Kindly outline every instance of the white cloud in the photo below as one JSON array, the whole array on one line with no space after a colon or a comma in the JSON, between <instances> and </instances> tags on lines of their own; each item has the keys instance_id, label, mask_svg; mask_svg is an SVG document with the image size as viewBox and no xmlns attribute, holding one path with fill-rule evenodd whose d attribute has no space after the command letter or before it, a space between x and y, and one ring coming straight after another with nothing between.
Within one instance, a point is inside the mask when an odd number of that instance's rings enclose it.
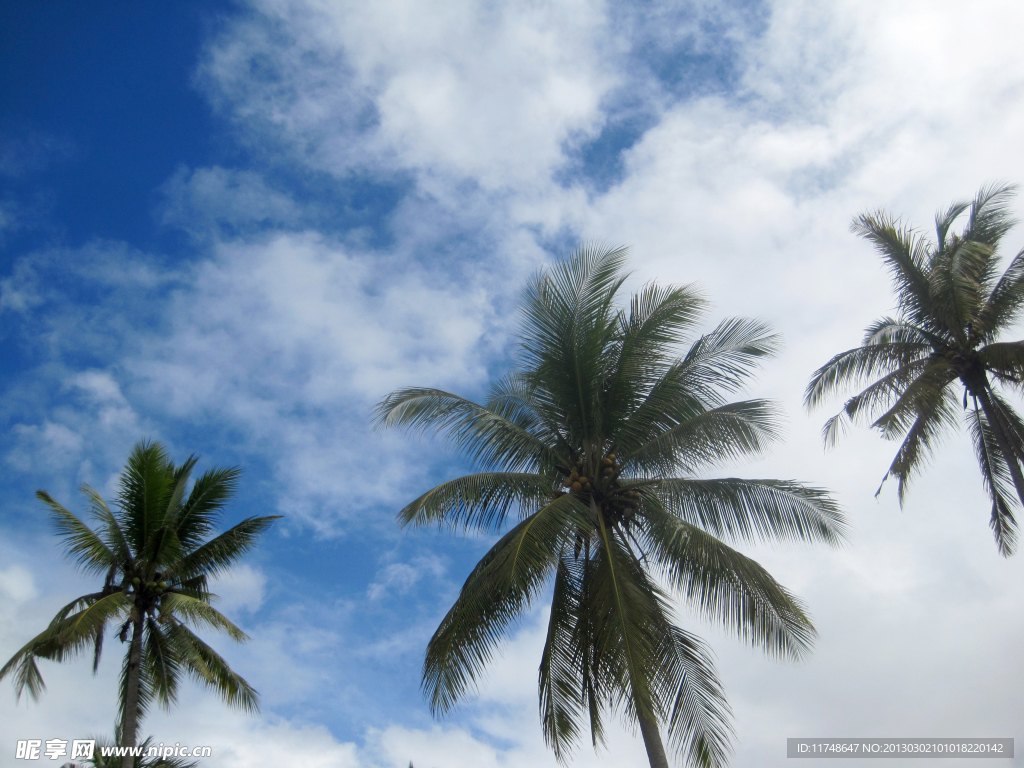
<instances>
[{"instance_id":1,"label":"white cloud","mask_svg":"<svg viewBox=\"0 0 1024 768\"><path fill-rule=\"evenodd\" d=\"M249 171L231 170L215 167L190 170L180 167L164 184L162 189L165 199L161 212L162 224L178 227L197 235L206 234L219 225L240 229L247 229L254 226L286 225L296 221L300 212L298 206L286 195L270 188L259 174Z\"/></svg>"},{"instance_id":2,"label":"white cloud","mask_svg":"<svg viewBox=\"0 0 1024 768\"><path fill-rule=\"evenodd\" d=\"M15 423L12 428L13 446L5 456L8 464L19 471L52 478L57 484L50 491L64 497L73 494L71 478L92 484L106 492L113 492L116 475L132 443L143 436L144 422L124 396L119 385L108 371L88 370L65 376L60 390L70 394L70 400L47 408L41 416L41 424Z\"/></svg>"},{"instance_id":3,"label":"white cloud","mask_svg":"<svg viewBox=\"0 0 1024 768\"><path fill-rule=\"evenodd\" d=\"M190 290L177 295L168 311L172 326L169 337L150 339L127 365L148 403L156 404L169 415L184 417L207 411L244 427L249 435L276 445L279 476L287 485L282 508L325 530L360 507L395 497L397 490L426 469L404 464L398 483L386 468L393 440L370 437L368 425L374 403L391 389L403 384L428 382L436 386L482 381L488 344L482 336L492 320L484 289L471 283L453 285L440 276L394 259L356 252L313 233L277 235L263 242L237 242L218 246L216 258L199 266Z\"/></svg>"},{"instance_id":4,"label":"white cloud","mask_svg":"<svg viewBox=\"0 0 1024 768\"><path fill-rule=\"evenodd\" d=\"M606 37L602 5L578 0L567 4L506 3L499 7L467 0L430 7L398 0L367 5L273 1L255 3L255 13L234 25L210 47L202 79L216 100L238 120L243 131L281 136L317 168L341 174L371 164L453 179L469 179L487 189L546 183L551 169L563 161L561 143L578 133L591 134L601 126L600 100L615 82L599 46ZM256 79L249 75L254 62L265 68L268 76ZM430 186L431 194L449 194L443 184Z\"/></svg>"},{"instance_id":5,"label":"white cloud","mask_svg":"<svg viewBox=\"0 0 1024 768\"><path fill-rule=\"evenodd\" d=\"M35 273L27 260L22 259L15 263L9 277L0 280L0 312L10 311L23 313L27 310L38 305L42 301Z\"/></svg>"},{"instance_id":6,"label":"white cloud","mask_svg":"<svg viewBox=\"0 0 1024 768\"><path fill-rule=\"evenodd\" d=\"M40 425L31 425L15 424L13 430L21 445L7 454L7 461L13 466L26 472L43 462L51 467L61 467L79 458L83 442L81 435L61 423L44 422Z\"/></svg>"},{"instance_id":7,"label":"white cloud","mask_svg":"<svg viewBox=\"0 0 1024 768\"><path fill-rule=\"evenodd\" d=\"M16 604L32 599L37 593L31 573L26 569L17 565L12 565L0 572L0 590Z\"/></svg>"},{"instance_id":8,"label":"white cloud","mask_svg":"<svg viewBox=\"0 0 1024 768\"><path fill-rule=\"evenodd\" d=\"M251 613L258 611L263 604L266 594L267 577L261 570L247 564L240 564L233 567L228 571L217 576L210 584L210 591L216 594L219 598L216 604L218 610L230 616L233 612L241 610Z\"/></svg>"},{"instance_id":9,"label":"white cloud","mask_svg":"<svg viewBox=\"0 0 1024 768\"><path fill-rule=\"evenodd\" d=\"M379 600L389 593L395 595L403 595L427 573L437 578L445 574L445 566L439 558L431 556L417 558L411 563L400 562L388 564L379 571L374 580L367 589L367 597L371 600Z\"/></svg>"}]
</instances>

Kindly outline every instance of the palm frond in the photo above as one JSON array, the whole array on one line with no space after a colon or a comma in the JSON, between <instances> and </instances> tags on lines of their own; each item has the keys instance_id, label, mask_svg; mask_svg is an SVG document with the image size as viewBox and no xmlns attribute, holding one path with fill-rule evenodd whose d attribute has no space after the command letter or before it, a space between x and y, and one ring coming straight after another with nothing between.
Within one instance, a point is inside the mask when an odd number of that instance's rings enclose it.
<instances>
[{"instance_id":1,"label":"palm frond","mask_svg":"<svg viewBox=\"0 0 1024 768\"><path fill-rule=\"evenodd\" d=\"M644 395L667 369L676 346L684 341L688 332L703 313L707 303L703 296L694 286L662 287L652 283L645 286L631 298L630 313L620 312L618 337L606 351L610 368L601 403L605 431L612 433L617 431L618 425L631 414L642 401Z\"/></svg>"},{"instance_id":2,"label":"palm frond","mask_svg":"<svg viewBox=\"0 0 1024 768\"><path fill-rule=\"evenodd\" d=\"M160 612L162 616L166 615L183 618L186 622L195 626L205 626L227 633L235 642L243 642L249 639L246 634L206 601L180 593L171 592L164 595L161 600Z\"/></svg>"},{"instance_id":3,"label":"palm frond","mask_svg":"<svg viewBox=\"0 0 1024 768\"><path fill-rule=\"evenodd\" d=\"M887 340L851 349L837 355L813 374L804 394L804 405L809 410L816 408L825 400L837 394L842 389L859 386L864 382L878 375L890 375L896 371L917 364L932 351L931 345L921 341L891 341ZM879 328L873 332L869 330L870 336L877 337L886 334L889 330Z\"/></svg>"},{"instance_id":4,"label":"palm frond","mask_svg":"<svg viewBox=\"0 0 1024 768\"><path fill-rule=\"evenodd\" d=\"M579 681L588 662L586 648L580 645L578 623L581 619L582 592L581 585L583 574L580 562L562 556L557 563L551 608L538 680L541 723L545 742L552 750L559 763L564 764L569 759L580 732L578 720L585 705ZM592 727L592 737L596 745L602 736L599 713L596 728Z\"/></svg>"},{"instance_id":5,"label":"palm frond","mask_svg":"<svg viewBox=\"0 0 1024 768\"><path fill-rule=\"evenodd\" d=\"M182 666L173 642L165 633L163 627L153 618L147 616L145 639L142 662L143 666L142 676L148 680L155 699L166 710L176 703L179 684L182 672Z\"/></svg>"},{"instance_id":6,"label":"palm frond","mask_svg":"<svg viewBox=\"0 0 1024 768\"><path fill-rule=\"evenodd\" d=\"M909 319L916 325L926 325L929 319L927 310L930 300L930 288L928 278L928 243L883 210L858 216L851 225L851 232L873 243L888 267L894 283L899 305Z\"/></svg>"},{"instance_id":7,"label":"palm frond","mask_svg":"<svg viewBox=\"0 0 1024 768\"><path fill-rule=\"evenodd\" d=\"M987 299L988 288L986 284L990 276L994 254L992 246L979 242L957 239L948 249L935 254L929 274L930 296L930 313L963 347L969 346L968 333L976 321Z\"/></svg>"},{"instance_id":8,"label":"palm frond","mask_svg":"<svg viewBox=\"0 0 1024 768\"><path fill-rule=\"evenodd\" d=\"M731 721L731 709L726 700L725 693L716 671L710 649L696 636L674 627L666 636L666 655L670 660L667 682L669 686L671 706L667 731L670 745L694 768L725 768L731 749L730 741L734 732Z\"/></svg>"},{"instance_id":9,"label":"palm frond","mask_svg":"<svg viewBox=\"0 0 1024 768\"><path fill-rule=\"evenodd\" d=\"M1019 387L1024 383L1024 341L1016 341L1012 342L997 342L989 344L978 351L979 360L986 370L1003 382Z\"/></svg>"},{"instance_id":10,"label":"palm frond","mask_svg":"<svg viewBox=\"0 0 1024 768\"><path fill-rule=\"evenodd\" d=\"M168 623L165 633L183 668L188 671L193 679L218 694L226 704L251 714L257 714L259 710L259 695L246 680L232 670L225 660L182 623L171 618Z\"/></svg>"},{"instance_id":11,"label":"palm frond","mask_svg":"<svg viewBox=\"0 0 1024 768\"><path fill-rule=\"evenodd\" d=\"M558 498L514 527L498 541L470 574L459 596L428 644L423 673L423 686L433 712L438 713L450 710L464 692L474 686L479 675L506 629L536 597L557 565L559 555L573 531L586 529L585 511L573 496L567 495Z\"/></svg>"},{"instance_id":12,"label":"palm frond","mask_svg":"<svg viewBox=\"0 0 1024 768\"><path fill-rule=\"evenodd\" d=\"M445 433L455 446L472 460L487 466L500 466L513 471L521 471L535 468L539 456L548 453L548 448L542 441L518 424L468 400L437 389L409 387L395 391L378 405L374 423L380 427L400 427L404 429Z\"/></svg>"},{"instance_id":13,"label":"palm frond","mask_svg":"<svg viewBox=\"0 0 1024 768\"><path fill-rule=\"evenodd\" d=\"M181 561L169 572L179 579L187 579L203 573L211 576L223 572L254 547L259 536L276 520L282 516L248 517L223 533L182 557Z\"/></svg>"},{"instance_id":14,"label":"palm frond","mask_svg":"<svg viewBox=\"0 0 1024 768\"><path fill-rule=\"evenodd\" d=\"M726 461L762 453L779 435L779 422L775 405L767 400L751 400L731 403L699 414L668 427L638 447L622 453L622 460L633 474L654 476L675 473L679 471L690 473Z\"/></svg>"},{"instance_id":15,"label":"palm frond","mask_svg":"<svg viewBox=\"0 0 1024 768\"><path fill-rule=\"evenodd\" d=\"M839 506L827 491L791 481L744 479L737 478L705 479L665 478L629 485L633 487L650 489L669 512L689 524L700 528L717 537L748 541L773 541L786 540L820 542L835 546L845 541L847 525Z\"/></svg>"},{"instance_id":16,"label":"palm frond","mask_svg":"<svg viewBox=\"0 0 1024 768\"><path fill-rule=\"evenodd\" d=\"M879 378L861 392L847 400L841 412L826 424L823 430L823 439L826 447L831 449L837 442L840 431L845 429L847 423L870 423L877 427L877 420L889 413L896 403L900 403L910 388L936 364L935 358L929 357L909 363ZM912 398L905 398L902 402L908 412L916 404ZM947 361L941 361L937 364L947 373L952 370ZM891 431L899 435L900 423L896 422L896 427ZM924 379L926 383L934 381L934 377Z\"/></svg>"},{"instance_id":17,"label":"palm frond","mask_svg":"<svg viewBox=\"0 0 1024 768\"><path fill-rule=\"evenodd\" d=\"M682 360L681 367L686 384L692 391L706 393L736 392L741 389L754 373L762 360L778 353L782 345L781 336L773 331L769 325L761 321L744 318L730 318L720 322L716 328L696 340Z\"/></svg>"},{"instance_id":18,"label":"palm frond","mask_svg":"<svg viewBox=\"0 0 1024 768\"><path fill-rule=\"evenodd\" d=\"M988 394L998 415L1002 422L1007 433L1007 438L1010 442L1010 450L1016 453L1018 461L1024 462L1024 421L1008 401L994 388L989 385Z\"/></svg>"},{"instance_id":19,"label":"palm frond","mask_svg":"<svg viewBox=\"0 0 1024 768\"><path fill-rule=\"evenodd\" d=\"M115 556L103 540L75 515L53 499L45 490L36 491L36 497L49 507L51 519L57 534L64 542L67 556L75 561L88 573L103 573L117 563Z\"/></svg>"},{"instance_id":20,"label":"palm frond","mask_svg":"<svg viewBox=\"0 0 1024 768\"><path fill-rule=\"evenodd\" d=\"M81 610L68 616L58 624L50 626L57 630L55 637L56 650L48 658L61 661L74 656L95 640L96 635L104 631L109 622L119 617L123 619L133 607L128 595L122 591L116 591L97 600Z\"/></svg>"},{"instance_id":21,"label":"palm frond","mask_svg":"<svg viewBox=\"0 0 1024 768\"><path fill-rule=\"evenodd\" d=\"M949 206L944 212L937 212L935 217L937 241L938 247L942 249L946 247L948 233L951 226L960 215L971 206L971 201L956 201Z\"/></svg>"},{"instance_id":22,"label":"palm frond","mask_svg":"<svg viewBox=\"0 0 1024 768\"><path fill-rule=\"evenodd\" d=\"M987 418L975 401L975 407L967 413L967 420L982 473L983 483L992 500L992 510L990 522L1000 553L1004 556L1012 555L1016 547L1018 526L1013 512L1014 500L1013 482L1007 466L1007 461L1016 459L1004 456Z\"/></svg>"},{"instance_id":23,"label":"palm frond","mask_svg":"<svg viewBox=\"0 0 1024 768\"><path fill-rule=\"evenodd\" d=\"M910 480L926 463L934 446L945 430L956 423L958 416L958 403L956 398L947 388L941 390L935 400L921 403L917 413L917 418L907 433L883 481L889 477L895 477L898 482L898 497L902 507ZM881 485L876 493L881 493Z\"/></svg>"},{"instance_id":24,"label":"palm frond","mask_svg":"<svg viewBox=\"0 0 1024 768\"><path fill-rule=\"evenodd\" d=\"M1020 250L1012 260L1002 276L992 289L984 307L980 310L973 326L976 334L986 342L992 342L999 332L1011 326L1019 319L1021 308L1024 304L1024 250Z\"/></svg>"},{"instance_id":25,"label":"palm frond","mask_svg":"<svg viewBox=\"0 0 1024 768\"><path fill-rule=\"evenodd\" d=\"M188 550L198 547L203 539L212 532L226 503L236 494L242 471L239 467L219 469L212 469L203 474L195 483L187 499L182 505L173 525L175 532L183 547Z\"/></svg>"},{"instance_id":26,"label":"palm frond","mask_svg":"<svg viewBox=\"0 0 1024 768\"><path fill-rule=\"evenodd\" d=\"M120 507L118 521L132 550L137 553L144 551L152 536L164 523L167 511L167 501L173 489L173 477L170 471L172 465L164 448L159 443L142 441L133 448L119 482L118 503Z\"/></svg>"},{"instance_id":27,"label":"palm frond","mask_svg":"<svg viewBox=\"0 0 1024 768\"><path fill-rule=\"evenodd\" d=\"M955 416L942 408L949 394L948 385L957 379L955 364L947 358L933 356L905 386L899 385L899 395L895 402L872 423L872 427L879 430L886 439L895 439L904 435L923 413L935 411L946 415L944 423L950 426L956 425Z\"/></svg>"},{"instance_id":28,"label":"palm frond","mask_svg":"<svg viewBox=\"0 0 1024 768\"><path fill-rule=\"evenodd\" d=\"M520 510L520 518L537 511L551 498L555 485L554 478L536 474L502 472L493 472L464 476L435 487L402 509L398 515L401 524L422 526L432 524L466 530L497 530L503 525L509 512L514 509Z\"/></svg>"},{"instance_id":29,"label":"palm frond","mask_svg":"<svg viewBox=\"0 0 1024 768\"><path fill-rule=\"evenodd\" d=\"M962 235L962 239L978 242L993 247L997 247L1004 234L1015 225L1015 221L1010 214L1009 204L1018 188L1016 184L993 183L981 188L970 206L970 217Z\"/></svg>"},{"instance_id":30,"label":"palm frond","mask_svg":"<svg viewBox=\"0 0 1024 768\"><path fill-rule=\"evenodd\" d=\"M102 526L102 533L100 537L111 552L113 557L119 568L130 571L134 556L124 532L121 528L116 516L98 492L87 484L83 484L79 489L88 498L92 515Z\"/></svg>"},{"instance_id":31,"label":"palm frond","mask_svg":"<svg viewBox=\"0 0 1024 768\"><path fill-rule=\"evenodd\" d=\"M46 687L36 661L38 656L46 657L47 648L51 647L56 630L52 628L48 628L28 642L12 656L0 670L0 681L14 673L14 684L15 692L18 702L26 689L30 698L34 701L38 700Z\"/></svg>"},{"instance_id":32,"label":"palm frond","mask_svg":"<svg viewBox=\"0 0 1024 768\"><path fill-rule=\"evenodd\" d=\"M761 647L771 655L797 660L809 651L815 632L799 601L774 580L763 567L697 527L667 513L648 508L644 512L647 524L643 539L650 546L650 554L665 572L672 587L682 593L696 610L709 619L718 623L744 640Z\"/></svg>"}]
</instances>

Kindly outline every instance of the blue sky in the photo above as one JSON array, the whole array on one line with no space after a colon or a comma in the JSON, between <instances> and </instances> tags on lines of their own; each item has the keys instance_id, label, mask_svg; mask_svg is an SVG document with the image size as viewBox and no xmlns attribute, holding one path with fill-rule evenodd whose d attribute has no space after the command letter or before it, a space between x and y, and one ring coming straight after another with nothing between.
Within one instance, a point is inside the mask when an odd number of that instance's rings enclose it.
<instances>
[{"instance_id":1,"label":"blue sky","mask_svg":"<svg viewBox=\"0 0 1024 768\"><path fill-rule=\"evenodd\" d=\"M212 768L302 763L343 768L555 765L540 743L534 686L541 608L526 617L480 695L443 723L432 722L417 688L423 646L487 541L396 529L394 512L432 484L469 468L439 444L371 432L372 405L398 385L435 385L476 397L511 363L517 294L527 276L584 238L633 246L634 287L647 280L700 283L714 301L709 323L733 314L766 318L786 337L786 348L751 391L781 400L789 419L786 443L758 462L721 469L741 476L796 478L833 488L854 523L854 541L842 552L754 547L751 552L810 605L821 635L815 657L796 668L772 662L683 614L714 645L737 718L736 766L776 765L788 736L1015 736L1021 739L1022 560L999 560L987 528L987 507L966 440L950 439L901 512L892 491L872 497L895 447L865 432L825 455L817 435L825 413L804 414L799 399L808 374L892 305L884 273L871 250L847 233L853 214L881 206L925 227L934 210L994 179L1023 180L1024 72L1016 46L1023 13L1015 3L749 3L453 2L431 6L394 0L372 4L302 0L8 4L0 7L0 407L0 656L7 657L87 582L62 560L33 492L43 487L76 509L82 481L109 493L133 442L158 438L180 459L197 452L204 466L242 465L245 479L227 522L252 514L285 514L251 559L221 583L222 606L254 639L244 647L216 644L264 696L259 719L233 714L201 690L189 689L180 707L147 722L159 740L213 744ZM107 732L113 720L117 643L95 680L85 662L44 669L50 692L31 707L0 694L0 765L11 765L15 739ZM617 731L601 756L581 747L576 765L623 764L643 754L639 738Z\"/></svg>"}]
</instances>

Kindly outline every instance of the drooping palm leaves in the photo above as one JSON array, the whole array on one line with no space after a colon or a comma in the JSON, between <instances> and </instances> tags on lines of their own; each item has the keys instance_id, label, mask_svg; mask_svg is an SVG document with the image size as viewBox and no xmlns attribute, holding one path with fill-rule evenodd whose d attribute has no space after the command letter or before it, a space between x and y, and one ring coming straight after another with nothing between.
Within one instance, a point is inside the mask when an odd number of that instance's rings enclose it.
<instances>
[{"instance_id":1,"label":"drooping palm leaves","mask_svg":"<svg viewBox=\"0 0 1024 768\"><path fill-rule=\"evenodd\" d=\"M1024 299L1024 250L1016 255L1001 276L998 270L1000 241L1013 224L1008 208L1015 186L995 185L981 189L973 202L956 202L936 215L936 241L931 241L882 211L858 216L851 229L874 244L890 271L898 305L895 317L882 317L868 328L860 346L837 355L814 373L805 393L805 404L811 409L844 389L869 385L847 401L842 411L824 425L825 442L832 445L850 423L868 423L887 439L903 441L884 479L896 477L901 506L911 478L922 469L941 435L965 422L972 437L985 488L993 501L990 521L1000 553L1008 557L1015 549L1018 527L1013 510L1024 501L1024 422L1008 401L1002 388L1019 389L1024 381L1024 341L998 341L1019 318ZM968 218L961 234L951 234L952 225L966 212Z\"/></svg>"},{"instance_id":2,"label":"drooping palm leaves","mask_svg":"<svg viewBox=\"0 0 1024 768\"><path fill-rule=\"evenodd\" d=\"M422 683L434 714L447 713L474 685L512 623L551 587L550 620L539 672L540 712L545 740L563 762L586 729L596 747L603 739L605 717L616 713L640 727L652 766L668 766L661 729L672 748L694 766L724 766L730 749L730 711L706 645L674 623L671 595L682 596L703 615L777 657L797 658L806 651L815 633L801 604L756 563L722 541L797 539L836 544L845 529L839 510L825 492L790 481L704 478L701 474L722 461L759 453L778 436L774 409L765 401L728 402L760 360L775 351L778 340L763 323L729 319L681 351L706 306L694 287L644 286L623 309L615 304L625 277L623 249L581 248L565 262L531 280L524 297L520 367L495 385L484 406L436 389L410 388L395 391L378 406L379 425L440 432L485 471L440 484L400 511L402 524L505 532L474 569L428 646Z\"/></svg>"},{"instance_id":3,"label":"drooping palm leaves","mask_svg":"<svg viewBox=\"0 0 1024 768\"><path fill-rule=\"evenodd\" d=\"M64 540L66 552L86 573L104 577L100 591L81 596L62 608L44 631L28 642L0 670L0 679L13 674L16 691L38 699L45 687L36 660L65 661L92 647L94 672L98 666L107 630L114 627L121 642L128 644L122 668L119 698L122 746L135 746L138 723L155 701L166 708L175 703L181 679L186 676L215 691L229 704L254 713L258 707L258 693L192 630L202 628L222 630L237 642L248 637L212 606L208 580L246 554L276 517L251 517L210 539L225 504L236 490L240 469L210 469L189 487L195 456L175 467L160 444L143 442L136 445L120 478L120 490L114 511L91 487L83 486L95 524L92 528L42 490L36 496L47 505L58 536ZM125 757L125 765L131 768L132 757Z\"/></svg>"}]
</instances>

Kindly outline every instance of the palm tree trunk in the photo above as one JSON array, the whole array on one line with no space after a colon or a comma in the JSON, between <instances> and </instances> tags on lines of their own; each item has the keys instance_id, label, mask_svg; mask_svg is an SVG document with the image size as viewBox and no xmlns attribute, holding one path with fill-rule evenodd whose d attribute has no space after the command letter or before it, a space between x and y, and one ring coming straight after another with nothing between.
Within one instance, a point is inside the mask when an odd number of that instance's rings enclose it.
<instances>
[{"instance_id":1,"label":"palm tree trunk","mask_svg":"<svg viewBox=\"0 0 1024 768\"><path fill-rule=\"evenodd\" d=\"M125 693L121 747L135 747L137 738L139 689L141 669L142 641L144 616L140 611L133 623L133 630L129 654ZM125 755L122 762L123 768L134 768L135 755Z\"/></svg>"},{"instance_id":2,"label":"palm tree trunk","mask_svg":"<svg viewBox=\"0 0 1024 768\"><path fill-rule=\"evenodd\" d=\"M659 730L657 722L642 715L638 715L639 723L650 763L651 768L670 768Z\"/></svg>"}]
</instances>

